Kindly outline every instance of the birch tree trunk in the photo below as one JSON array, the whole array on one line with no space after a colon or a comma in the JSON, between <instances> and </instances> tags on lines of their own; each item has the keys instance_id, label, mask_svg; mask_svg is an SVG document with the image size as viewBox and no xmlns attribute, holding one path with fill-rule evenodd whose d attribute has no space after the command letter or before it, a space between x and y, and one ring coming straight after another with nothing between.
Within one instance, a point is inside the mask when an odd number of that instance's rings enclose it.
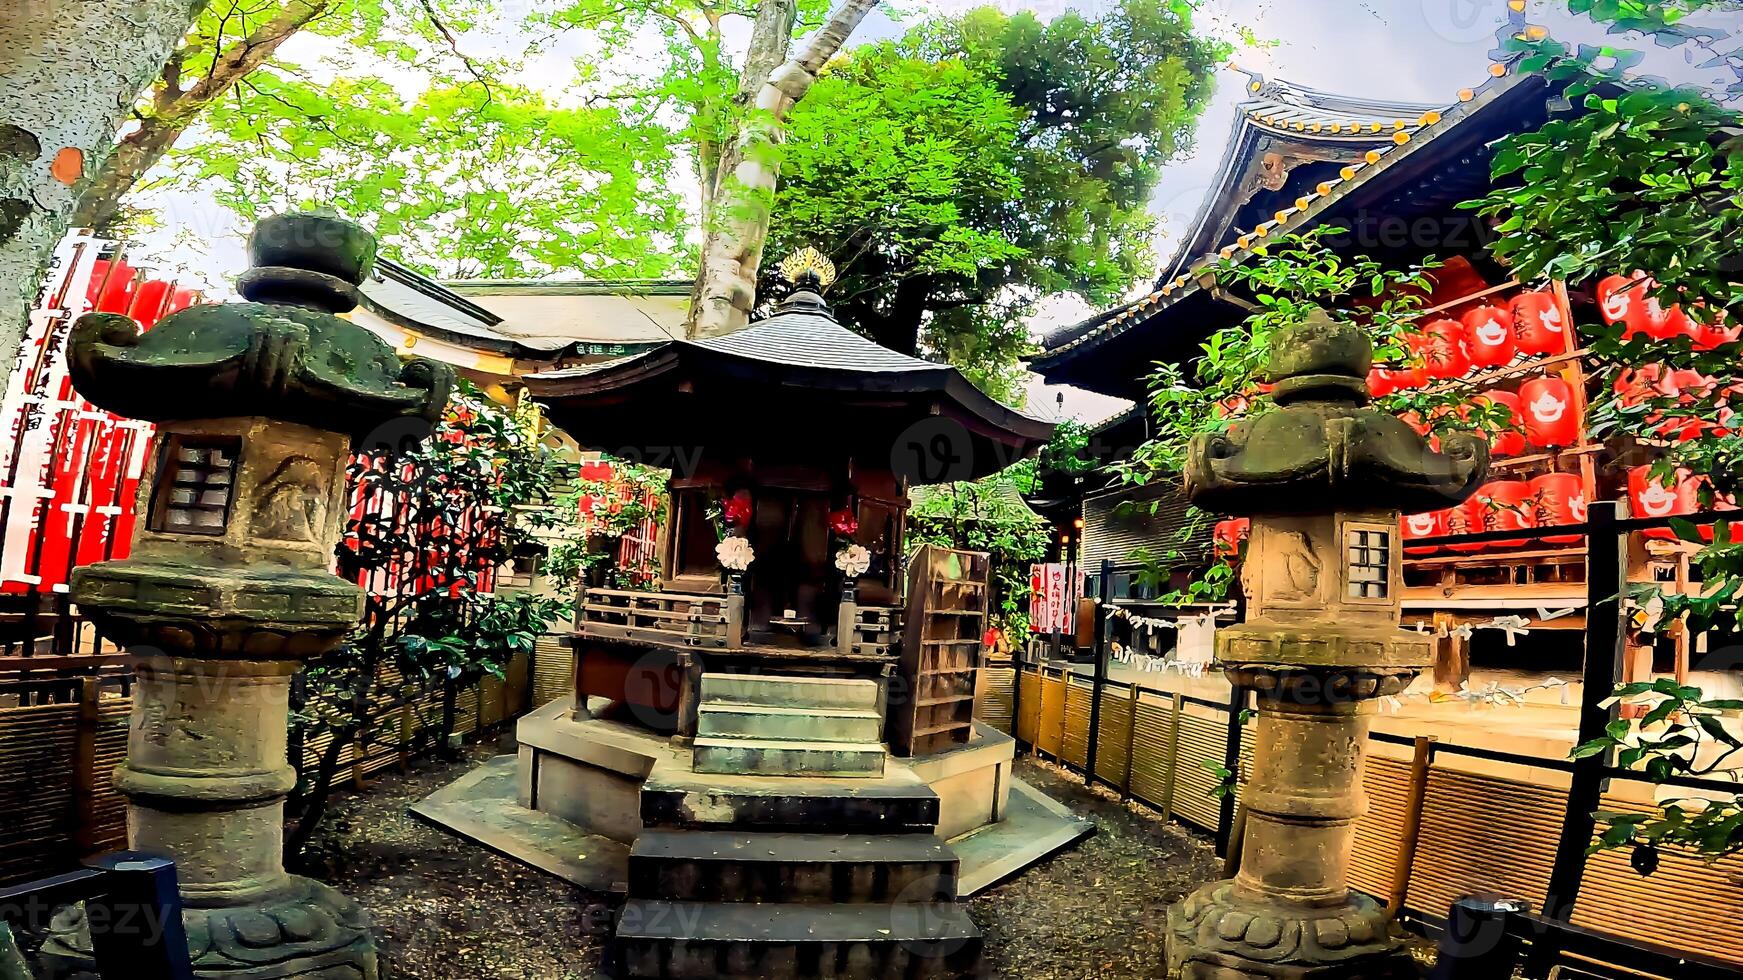
<instances>
[{"instance_id":1,"label":"birch tree trunk","mask_svg":"<svg viewBox=\"0 0 1743 980\"><path fill-rule=\"evenodd\" d=\"M753 104L756 96L771 75L786 59L796 15L797 0L762 0L758 7L743 68L739 75L739 87L733 98L735 109L741 113ZM709 141L698 147L701 202L701 228L711 227L715 194L720 190L720 166L724 148Z\"/></svg>"},{"instance_id":2,"label":"birch tree trunk","mask_svg":"<svg viewBox=\"0 0 1743 980\"><path fill-rule=\"evenodd\" d=\"M801 55L777 67L757 93L753 108L731 145L723 152L712 213L704 231L700 265L687 324L687 336L694 338L717 336L744 328L754 303L757 272L769 229L772 202L779 172L779 146L784 138L784 122L791 107L805 95L828 60L838 53L848 36L877 5L879 0L846 0L812 38Z\"/></svg>"},{"instance_id":3,"label":"birch tree trunk","mask_svg":"<svg viewBox=\"0 0 1743 980\"><path fill-rule=\"evenodd\" d=\"M0 372L0 389L6 385L47 257L66 230L77 201L78 184L108 155L120 123L149 78L158 73L205 0L0 0L0 147Z\"/></svg>"}]
</instances>

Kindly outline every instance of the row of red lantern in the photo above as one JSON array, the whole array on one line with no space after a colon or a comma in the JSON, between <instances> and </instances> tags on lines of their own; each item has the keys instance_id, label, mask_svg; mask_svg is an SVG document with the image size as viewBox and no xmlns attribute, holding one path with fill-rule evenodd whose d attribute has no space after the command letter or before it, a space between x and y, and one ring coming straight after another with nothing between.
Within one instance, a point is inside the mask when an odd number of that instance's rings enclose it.
<instances>
[{"instance_id":1,"label":"row of red lantern","mask_svg":"<svg viewBox=\"0 0 1743 980\"><path fill-rule=\"evenodd\" d=\"M1405 516L1401 520L1401 535L1405 541L1431 537L1578 524L1586 520L1586 500L1579 475L1564 473L1549 473L1530 480L1499 480L1486 483L1462 504L1450 508ZM1503 549L1525 546L1531 539L1507 539L1495 541L1445 545L1451 551L1472 552L1490 548ZM1582 539L1577 535L1556 535L1535 539L1550 543L1574 543ZM1406 553L1421 554L1436 550L1432 547L1405 548Z\"/></svg>"},{"instance_id":2,"label":"row of red lantern","mask_svg":"<svg viewBox=\"0 0 1743 980\"><path fill-rule=\"evenodd\" d=\"M1690 406L1711 400L1716 409L1716 420L1673 415L1660 411L1648 415L1644 421L1651 426L1653 434L1661 438L1686 441L1704 436L1722 436L1730 434L1736 413L1729 404L1730 399L1743 393L1743 383L1720 387L1719 380L1691 369L1666 370L1661 363L1649 363L1619 373L1613 386L1621 406L1635 406L1659 399L1674 399L1679 405Z\"/></svg>"},{"instance_id":3,"label":"row of red lantern","mask_svg":"<svg viewBox=\"0 0 1743 980\"><path fill-rule=\"evenodd\" d=\"M1518 353L1535 356L1565 353L1567 321L1554 295L1540 291L1526 291L1516 295L1506 307L1484 303L1465 312L1458 320L1443 318L1430 321L1406 341L1419 365L1405 369L1377 368L1369 373L1370 391L1376 398L1400 389L1423 386L1433 379L1458 379L1476 368L1498 368L1511 362Z\"/></svg>"},{"instance_id":4,"label":"row of red lantern","mask_svg":"<svg viewBox=\"0 0 1743 980\"><path fill-rule=\"evenodd\" d=\"M1637 270L1632 276L1617 274L1606 277L1596 285L1596 298L1602 315L1608 324L1624 324L1624 340L1640 336L1658 340L1669 340L1679 336L1688 336L1696 349L1709 350L1737 340L1743 332L1743 326L1727 327L1728 318L1724 310L1716 310L1711 324L1684 312L1680 303L1665 308L1656 297L1648 294L1658 287L1653 279Z\"/></svg>"},{"instance_id":5,"label":"row of red lantern","mask_svg":"<svg viewBox=\"0 0 1743 980\"><path fill-rule=\"evenodd\" d=\"M1400 534L1405 542L1424 538L1578 524L1586 522L1586 500L1579 475L1553 472L1526 480L1497 480L1484 484L1463 504L1447 509L1403 516ZM1632 467L1628 473L1628 492L1631 515L1640 518L1657 518L1693 514L1699 510L1701 479L1680 468L1672 484L1653 478L1650 464ZM1522 547L1533 541L1555 544L1580 542L1580 535L1550 535L1537 537L1444 545L1449 550L1461 552ZM1677 537L1668 527L1642 531L1645 536L1664 539ZM1405 553L1422 554L1434 551L1434 547L1407 547ZM1737 509L1733 502L1721 500L1714 505L1719 510ZM1711 525L1701 527L1704 538L1712 539Z\"/></svg>"},{"instance_id":6,"label":"row of red lantern","mask_svg":"<svg viewBox=\"0 0 1743 980\"><path fill-rule=\"evenodd\" d=\"M1571 384L1559 377L1545 376L1526 382L1517 393L1494 389L1472 398L1473 404L1499 406L1507 418L1497 421L1497 430L1490 434L1491 454L1498 457L1520 455L1530 445L1548 449L1576 445L1580 436L1580 421ZM1428 434L1430 426L1408 412L1403 418L1421 434ZM1467 407L1458 410L1459 416L1468 418L1471 409Z\"/></svg>"}]
</instances>

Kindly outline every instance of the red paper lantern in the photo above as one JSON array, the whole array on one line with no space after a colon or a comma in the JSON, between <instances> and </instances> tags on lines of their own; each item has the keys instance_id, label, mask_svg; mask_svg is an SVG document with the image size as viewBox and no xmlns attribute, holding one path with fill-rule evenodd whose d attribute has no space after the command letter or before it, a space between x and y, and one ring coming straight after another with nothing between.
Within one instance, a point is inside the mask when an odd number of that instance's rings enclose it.
<instances>
[{"instance_id":1,"label":"red paper lantern","mask_svg":"<svg viewBox=\"0 0 1743 980\"><path fill-rule=\"evenodd\" d=\"M1705 303L1696 303L1696 307L1703 307L1702 312L1688 318L1692 326L1691 333L1694 339L1694 346L1700 350L1710 350L1728 343L1736 342L1743 331L1743 326L1727 328L1728 313L1725 309L1705 310ZM1704 322L1703 316L1712 317L1712 323Z\"/></svg>"},{"instance_id":2,"label":"red paper lantern","mask_svg":"<svg viewBox=\"0 0 1743 980\"><path fill-rule=\"evenodd\" d=\"M1419 334L1412 338L1411 344L1420 358L1425 375L1432 378L1457 378L1467 373L1471 367L1470 356L1464 346L1464 328L1459 322L1448 319L1438 319L1424 326Z\"/></svg>"},{"instance_id":3,"label":"red paper lantern","mask_svg":"<svg viewBox=\"0 0 1743 980\"><path fill-rule=\"evenodd\" d=\"M1687 321L1678 304L1666 309L1655 296L1641 296L1631 303L1624 321L1625 326L1623 338L1628 340L1640 334L1656 340L1668 340L1683 332Z\"/></svg>"},{"instance_id":4,"label":"red paper lantern","mask_svg":"<svg viewBox=\"0 0 1743 980\"><path fill-rule=\"evenodd\" d=\"M1240 542L1246 538L1250 530L1250 518L1234 518L1217 522L1213 529L1214 550L1217 557L1227 559L1234 559L1238 554Z\"/></svg>"},{"instance_id":5,"label":"red paper lantern","mask_svg":"<svg viewBox=\"0 0 1743 980\"><path fill-rule=\"evenodd\" d=\"M1478 367L1500 367L1511 361L1515 353L1514 316L1507 310L1497 306L1483 305L1469 310L1461 318L1463 340L1471 362Z\"/></svg>"},{"instance_id":6,"label":"red paper lantern","mask_svg":"<svg viewBox=\"0 0 1743 980\"><path fill-rule=\"evenodd\" d=\"M1448 535L1461 535L1479 533L1484 530L1483 519L1477 508L1475 495L1462 504L1439 512ZM1489 547L1485 542L1464 544L1453 543L1446 546L1451 550L1462 552L1473 552Z\"/></svg>"},{"instance_id":7,"label":"red paper lantern","mask_svg":"<svg viewBox=\"0 0 1743 980\"><path fill-rule=\"evenodd\" d=\"M1535 508L1536 525L1541 527L1580 524L1586 521L1586 502L1581 479L1577 474L1563 473L1548 473L1530 480ZM1541 538L1546 543L1577 543L1583 540L1582 535L1557 535Z\"/></svg>"},{"instance_id":8,"label":"red paper lantern","mask_svg":"<svg viewBox=\"0 0 1743 980\"><path fill-rule=\"evenodd\" d=\"M1515 530L1535 526L1535 504L1529 482L1517 480L1497 480L1480 486L1472 498L1474 502L1473 525L1480 519L1482 531ZM1491 546L1497 548L1518 548L1527 544L1529 539L1509 539L1487 542Z\"/></svg>"},{"instance_id":9,"label":"red paper lantern","mask_svg":"<svg viewBox=\"0 0 1743 980\"><path fill-rule=\"evenodd\" d=\"M1630 468L1628 475L1629 500L1633 518L1654 519L1693 513L1698 509L1697 483L1687 469L1678 469L1674 485L1669 485L1652 477L1652 466L1648 464ZM1642 531L1643 536L1664 539L1676 539L1676 534L1667 527Z\"/></svg>"},{"instance_id":10,"label":"red paper lantern","mask_svg":"<svg viewBox=\"0 0 1743 980\"><path fill-rule=\"evenodd\" d=\"M1507 410L1509 427L1495 431L1490 438L1491 454L1498 457L1519 455L1526 450L1526 441L1521 429L1523 423L1520 408L1520 400L1517 394L1501 390L1492 390L1477 396L1477 401L1497 405Z\"/></svg>"},{"instance_id":11,"label":"red paper lantern","mask_svg":"<svg viewBox=\"0 0 1743 980\"><path fill-rule=\"evenodd\" d=\"M1562 378L1544 376L1526 382L1518 392L1524 419L1525 436L1532 445L1548 448L1569 446L1577 443L1580 423L1575 405L1571 386Z\"/></svg>"},{"instance_id":12,"label":"red paper lantern","mask_svg":"<svg viewBox=\"0 0 1743 980\"><path fill-rule=\"evenodd\" d=\"M1401 538L1406 542L1417 539L1444 535L1446 531L1446 512L1442 510L1406 515L1400 518ZM1436 550L1434 546L1413 548L1406 546L1403 551L1408 554L1427 554Z\"/></svg>"},{"instance_id":13,"label":"red paper lantern","mask_svg":"<svg viewBox=\"0 0 1743 980\"><path fill-rule=\"evenodd\" d=\"M1565 324L1560 306L1552 294L1539 291L1522 292L1512 300L1511 306L1515 342L1519 351L1529 355L1549 355L1562 353L1567 349Z\"/></svg>"},{"instance_id":14,"label":"red paper lantern","mask_svg":"<svg viewBox=\"0 0 1743 980\"><path fill-rule=\"evenodd\" d=\"M1598 283L1595 292L1597 301L1606 323L1613 324L1627 321L1628 317L1639 307L1652 281L1642 273L1631 276L1614 274L1603 279Z\"/></svg>"},{"instance_id":15,"label":"red paper lantern","mask_svg":"<svg viewBox=\"0 0 1743 980\"><path fill-rule=\"evenodd\" d=\"M1384 397L1397 390L1397 386L1392 376L1393 372L1381 367L1375 367L1370 370L1367 380L1370 397L1376 399Z\"/></svg>"}]
</instances>

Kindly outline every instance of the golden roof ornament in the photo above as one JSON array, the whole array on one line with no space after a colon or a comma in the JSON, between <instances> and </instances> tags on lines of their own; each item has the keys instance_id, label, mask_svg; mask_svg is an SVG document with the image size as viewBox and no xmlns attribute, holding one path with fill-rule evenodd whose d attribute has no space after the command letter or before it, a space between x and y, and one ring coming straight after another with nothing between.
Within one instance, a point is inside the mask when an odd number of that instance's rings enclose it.
<instances>
[{"instance_id":1,"label":"golden roof ornament","mask_svg":"<svg viewBox=\"0 0 1743 980\"><path fill-rule=\"evenodd\" d=\"M781 262L778 268L783 278L797 288L812 288L822 292L836 281L837 273L833 262L814 247L807 246L794 252Z\"/></svg>"}]
</instances>

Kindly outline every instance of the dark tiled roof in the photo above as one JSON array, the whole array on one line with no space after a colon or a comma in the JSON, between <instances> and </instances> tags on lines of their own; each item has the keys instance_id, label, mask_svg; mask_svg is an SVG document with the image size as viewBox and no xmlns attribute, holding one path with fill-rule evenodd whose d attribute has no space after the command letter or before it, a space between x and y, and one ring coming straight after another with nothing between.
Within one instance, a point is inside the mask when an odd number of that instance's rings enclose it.
<instances>
[{"instance_id":1,"label":"dark tiled roof","mask_svg":"<svg viewBox=\"0 0 1743 980\"><path fill-rule=\"evenodd\" d=\"M955 370L949 366L898 353L850 331L825 312L820 299L812 306L801 293L782 304L775 314L730 334L697 340L677 340L631 358L543 373L533 376L543 381L579 377L608 368L615 369L639 358L656 358L674 347L700 349L754 361L816 371L936 376L941 385Z\"/></svg>"}]
</instances>

